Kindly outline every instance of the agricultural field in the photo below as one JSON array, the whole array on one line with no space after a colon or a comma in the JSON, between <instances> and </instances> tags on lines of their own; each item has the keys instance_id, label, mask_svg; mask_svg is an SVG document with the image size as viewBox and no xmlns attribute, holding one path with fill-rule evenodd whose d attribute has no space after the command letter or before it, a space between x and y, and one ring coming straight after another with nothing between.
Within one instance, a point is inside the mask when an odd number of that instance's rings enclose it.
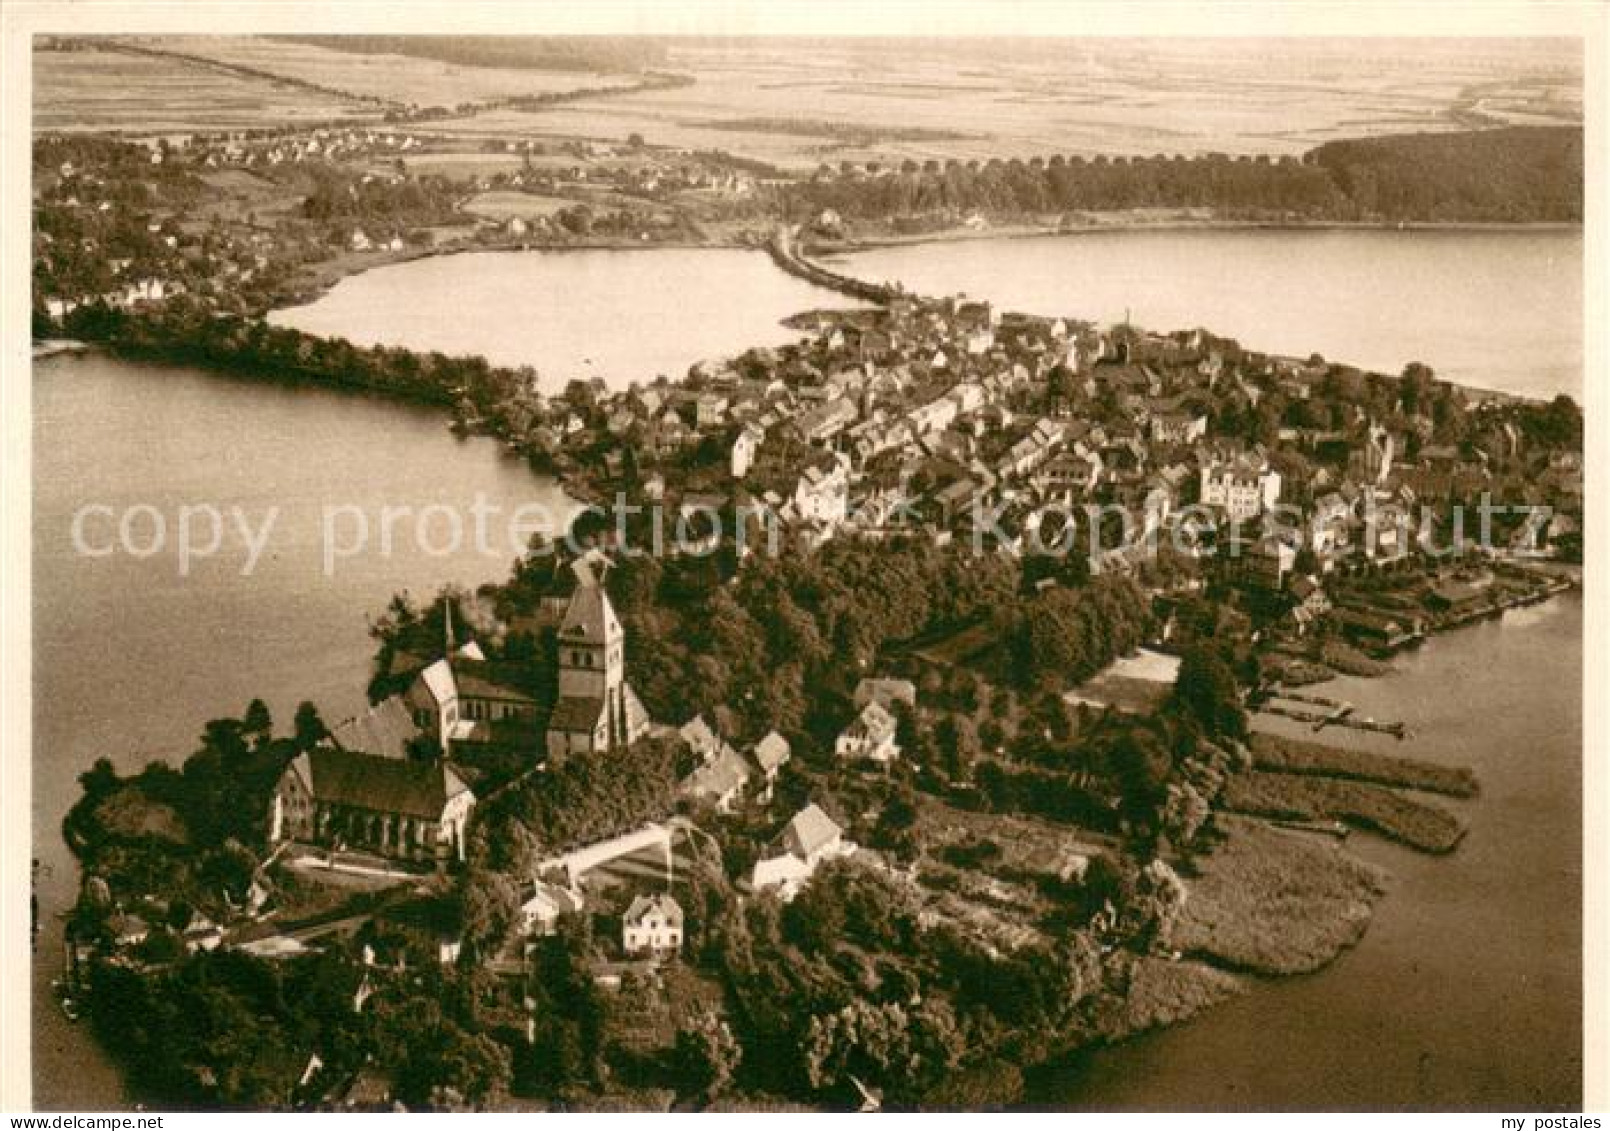
<instances>
[{"instance_id":1,"label":"agricultural field","mask_svg":"<svg viewBox=\"0 0 1610 1131\"><path fill-rule=\"evenodd\" d=\"M36 49L33 54L34 127L38 130L69 131L118 131L139 135L260 127L266 124L291 124L374 115L373 108L352 100L297 86L167 57L156 57L94 47L71 50Z\"/></svg>"},{"instance_id":2,"label":"agricultural field","mask_svg":"<svg viewBox=\"0 0 1610 1131\"><path fill-rule=\"evenodd\" d=\"M576 204L577 200L513 191L490 191L481 193L465 203L465 211L476 216L499 221L505 221L516 218L527 220L550 217L565 209Z\"/></svg>"},{"instance_id":3,"label":"agricultural field","mask_svg":"<svg viewBox=\"0 0 1610 1131\"><path fill-rule=\"evenodd\" d=\"M1411 61L1386 43L1323 42L1062 40L982 43L768 40L714 45L672 42L667 66L697 79L692 86L569 104L535 113L505 111L447 124L468 136L586 137L619 140L636 131L653 144L727 151L787 168L808 169L822 162L969 159L1070 153L1298 153L1334 138L1464 128L1537 114L1556 122L1581 120L1581 64L1554 43L1443 44L1429 66L1421 48Z\"/></svg>"},{"instance_id":4,"label":"agricultural field","mask_svg":"<svg viewBox=\"0 0 1610 1131\"><path fill-rule=\"evenodd\" d=\"M226 64L274 74L353 95L402 105L454 107L464 103L488 102L515 97L628 85L637 80L629 74L608 75L581 71L553 71L460 65L429 59L389 54L362 54L286 40L246 36L170 36L140 41L150 46L214 60Z\"/></svg>"},{"instance_id":5,"label":"agricultural field","mask_svg":"<svg viewBox=\"0 0 1610 1131\"><path fill-rule=\"evenodd\" d=\"M400 158L410 174L423 176L438 175L456 179L471 177L487 177L518 172L525 166L521 156L515 153L470 151L448 151L442 152L410 153ZM377 161L376 168L382 168L391 162Z\"/></svg>"},{"instance_id":6,"label":"agricultural field","mask_svg":"<svg viewBox=\"0 0 1610 1131\"><path fill-rule=\"evenodd\" d=\"M598 95L537 109L501 107L430 123L429 133L467 142L590 139L621 142L636 132L656 146L720 150L797 172L836 162L1011 158L1055 154L1297 153L1338 138L1539 121L1562 125L1582 121L1582 63L1562 41L1447 42L1403 52L1391 41L1069 40L917 41L768 39L740 41L666 40L664 69L694 78L690 86ZM488 65L245 36L164 36L127 42L219 64L105 52L36 51L39 127L159 130L278 124L356 114L373 116L390 105L443 106L634 84L635 74Z\"/></svg>"}]
</instances>

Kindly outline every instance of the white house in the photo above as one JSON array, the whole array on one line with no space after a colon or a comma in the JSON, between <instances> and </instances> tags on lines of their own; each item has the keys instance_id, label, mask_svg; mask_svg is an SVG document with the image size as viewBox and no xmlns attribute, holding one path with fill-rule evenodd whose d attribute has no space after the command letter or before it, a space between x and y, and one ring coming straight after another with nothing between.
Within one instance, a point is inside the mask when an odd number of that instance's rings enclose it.
<instances>
[{"instance_id":1,"label":"white house","mask_svg":"<svg viewBox=\"0 0 1610 1131\"><path fill-rule=\"evenodd\" d=\"M520 931L528 935L552 935L562 915L570 913L578 913L584 908L584 898L579 891L541 880L535 880L532 893L521 905L519 920Z\"/></svg>"},{"instance_id":2,"label":"white house","mask_svg":"<svg viewBox=\"0 0 1610 1131\"><path fill-rule=\"evenodd\" d=\"M717 753L693 771L680 783L679 792L684 796L708 802L721 812L728 812L747 786L751 776L750 767L739 752L722 741Z\"/></svg>"},{"instance_id":3,"label":"white house","mask_svg":"<svg viewBox=\"0 0 1610 1131\"><path fill-rule=\"evenodd\" d=\"M842 829L813 802L793 817L783 831L779 854L758 860L752 871L751 886L755 892L775 887L785 901L790 900L823 860L851 855L857 846L844 838Z\"/></svg>"},{"instance_id":4,"label":"white house","mask_svg":"<svg viewBox=\"0 0 1610 1131\"><path fill-rule=\"evenodd\" d=\"M1281 489L1281 476L1264 461L1247 455L1231 460L1206 462L1200 470L1199 499L1204 505L1224 507L1233 521L1244 521L1255 517L1278 502Z\"/></svg>"},{"instance_id":5,"label":"white house","mask_svg":"<svg viewBox=\"0 0 1610 1131\"><path fill-rule=\"evenodd\" d=\"M841 758L870 760L886 764L898 757L899 749L895 742L896 720L889 710L874 700L866 703L859 714L838 737L835 746L836 754Z\"/></svg>"},{"instance_id":6,"label":"white house","mask_svg":"<svg viewBox=\"0 0 1610 1131\"><path fill-rule=\"evenodd\" d=\"M680 950L683 940L684 911L670 894L661 893L650 896L640 895L635 898L623 917L622 949L629 955L673 953Z\"/></svg>"},{"instance_id":7,"label":"white house","mask_svg":"<svg viewBox=\"0 0 1610 1131\"><path fill-rule=\"evenodd\" d=\"M752 466L756 454L764 437L764 432L754 425L746 425L740 432L732 447L730 463L731 474L734 479L742 479Z\"/></svg>"}]
</instances>

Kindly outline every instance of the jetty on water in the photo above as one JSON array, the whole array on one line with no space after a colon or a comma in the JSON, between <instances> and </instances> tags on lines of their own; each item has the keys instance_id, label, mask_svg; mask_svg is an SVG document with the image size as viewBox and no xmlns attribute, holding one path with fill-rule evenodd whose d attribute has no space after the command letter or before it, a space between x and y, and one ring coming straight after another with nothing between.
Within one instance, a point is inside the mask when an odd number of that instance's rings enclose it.
<instances>
[{"instance_id":1,"label":"jetty on water","mask_svg":"<svg viewBox=\"0 0 1610 1131\"><path fill-rule=\"evenodd\" d=\"M1265 714L1311 724L1313 732L1319 732L1330 725L1390 735L1401 741L1411 735L1404 722L1385 722L1358 715L1355 704L1333 698L1285 690L1277 686L1264 692L1254 705L1254 709Z\"/></svg>"}]
</instances>

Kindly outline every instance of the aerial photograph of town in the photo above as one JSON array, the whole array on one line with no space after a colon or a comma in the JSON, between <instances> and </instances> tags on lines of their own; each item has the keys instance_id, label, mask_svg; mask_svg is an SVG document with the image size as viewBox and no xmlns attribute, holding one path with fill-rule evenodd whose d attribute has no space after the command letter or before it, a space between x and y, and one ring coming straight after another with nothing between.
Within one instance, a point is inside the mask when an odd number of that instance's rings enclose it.
<instances>
[{"instance_id":1,"label":"aerial photograph of town","mask_svg":"<svg viewBox=\"0 0 1610 1131\"><path fill-rule=\"evenodd\" d=\"M1583 714L1585 48L1580 36L1098 37L1051 18L1035 36L94 31L32 32L26 135L31 329L28 496L29 713L31 930L27 1031L9 1032L32 1087L11 1106L58 1112L1582 1111L1585 1092Z\"/></svg>"}]
</instances>

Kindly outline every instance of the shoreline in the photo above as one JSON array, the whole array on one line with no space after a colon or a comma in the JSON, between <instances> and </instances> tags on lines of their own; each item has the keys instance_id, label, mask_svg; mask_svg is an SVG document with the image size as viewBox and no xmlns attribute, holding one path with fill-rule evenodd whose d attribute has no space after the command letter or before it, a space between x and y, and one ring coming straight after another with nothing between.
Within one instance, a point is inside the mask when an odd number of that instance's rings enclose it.
<instances>
[{"instance_id":1,"label":"shoreline","mask_svg":"<svg viewBox=\"0 0 1610 1131\"><path fill-rule=\"evenodd\" d=\"M1366 221L1240 220L1175 216L1155 219L1136 217L1076 224L1014 222L977 229L954 227L907 235L893 233L866 235L813 243L809 254L832 257L885 248L989 240L1134 232L1263 231L1309 231L1444 232L1451 233L1584 231L1583 224L1559 221L1426 221L1400 222ZM424 259L482 252L494 253L611 250L765 250L765 233L759 231L695 239L640 241L625 237L591 238L559 244L533 243L529 241L408 249L398 252L343 253L331 261L311 268L309 285L278 293L259 316L311 303L345 279L385 267ZM1470 386L1484 392L1503 392Z\"/></svg>"},{"instance_id":2,"label":"shoreline","mask_svg":"<svg viewBox=\"0 0 1610 1131\"><path fill-rule=\"evenodd\" d=\"M925 245L1131 232L1394 232L1471 233L1584 232L1583 224L1552 221L1512 222L1429 221L1391 223L1370 221L1233 220L1174 216L1152 220L1135 217L1071 226L1016 223L981 229L950 228L905 236L892 233L810 244L792 251L802 262L827 274L838 274L819 263L878 249ZM643 242L621 237L593 238L560 244L535 244L528 241L477 245L406 249L400 252L341 253L335 259L313 267L305 283L279 292L254 316L268 321L272 315L314 304L344 281L379 269L432 258L478 253L563 253L572 251L741 250L764 254L782 273L793 274L780 265L763 234L742 232L715 237ZM1448 381L1474 399L1543 404L1561 394L1578 401L1581 393L1527 394L1488 386ZM820 290L851 297L834 288L795 274ZM848 276L871 291L884 285Z\"/></svg>"},{"instance_id":3,"label":"shoreline","mask_svg":"<svg viewBox=\"0 0 1610 1131\"><path fill-rule=\"evenodd\" d=\"M1268 220L1175 216L1152 219L1137 217L1075 224L1012 222L975 229L956 227L905 235L897 233L860 235L835 241L823 241L814 248L821 254L840 255L881 248L996 238L1013 239L1064 235L1073 236L1111 232L1246 231L1316 231L1445 232L1449 233L1583 231L1583 224L1566 221L1364 221L1284 219Z\"/></svg>"},{"instance_id":4,"label":"shoreline","mask_svg":"<svg viewBox=\"0 0 1610 1131\"><path fill-rule=\"evenodd\" d=\"M272 314L312 304L346 280L383 268L424 260L477 253L514 253L533 252L560 253L573 251L732 250L758 250L757 246L735 239L639 241L621 237L590 239L560 244L535 244L528 241L477 245L459 245L364 253L344 252L333 259L311 267L304 286L295 286L277 293L256 315L266 320Z\"/></svg>"}]
</instances>

